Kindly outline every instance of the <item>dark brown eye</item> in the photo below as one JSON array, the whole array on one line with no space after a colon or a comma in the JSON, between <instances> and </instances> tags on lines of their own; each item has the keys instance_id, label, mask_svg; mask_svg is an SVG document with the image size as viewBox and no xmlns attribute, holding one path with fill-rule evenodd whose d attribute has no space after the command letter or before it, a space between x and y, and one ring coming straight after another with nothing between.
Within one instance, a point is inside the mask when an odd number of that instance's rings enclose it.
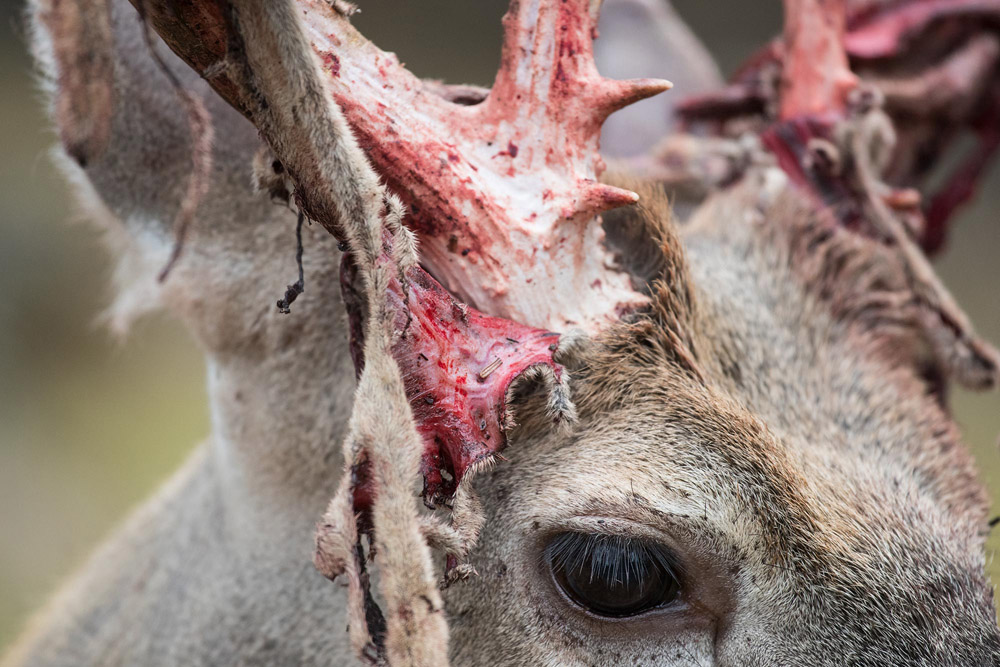
<instances>
[{"instance_id":1,"label":"dark brown eye","mask_svg":"<svg viewBox=\"0 0 1000 667\"><path fill-rule=\"evenodd\" d=\"M610 535L564 533L555 537L546 549L546 555L555 581L571 600L593 613L609 617L628 617L675 602L680 594L676 560L664 546L653 542Z\"/></svg>"}]
</instances>

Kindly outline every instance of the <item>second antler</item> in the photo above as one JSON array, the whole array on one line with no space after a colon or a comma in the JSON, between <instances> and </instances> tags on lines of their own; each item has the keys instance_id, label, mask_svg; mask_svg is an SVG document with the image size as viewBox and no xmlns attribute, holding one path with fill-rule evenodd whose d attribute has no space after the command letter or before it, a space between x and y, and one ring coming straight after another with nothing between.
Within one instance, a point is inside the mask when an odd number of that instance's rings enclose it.
<instances>
[{"instance_id":1,"label":"second antler","mask_svg":"<svg viewBox=\"0 0 1000 667\"><path fill-rule=\"evenodd\" d=\"M971 195L976 181L1000 143L995 127L998 116L1000 48L995 22L1000 16L1000 3L995 0L786 0L784 37L753 58L727 89L684 102L679 109L690 126L710 122L709 129L727 144L746 133L757 136L768 154L830 224L892 248L909 285L913 309L941 367L950 376L973 389L995 386L1000 375L1000 354L975 334L970 322L938 278L924 253L940 249L949 216ZM980 143L968 159L923 206L921 194L952 139L967 128L979 135ZM684 152L684 142L673 136L666 151ZM728 172L724 177L732 181L740 175Z\"/></svg>"}]
</instances>

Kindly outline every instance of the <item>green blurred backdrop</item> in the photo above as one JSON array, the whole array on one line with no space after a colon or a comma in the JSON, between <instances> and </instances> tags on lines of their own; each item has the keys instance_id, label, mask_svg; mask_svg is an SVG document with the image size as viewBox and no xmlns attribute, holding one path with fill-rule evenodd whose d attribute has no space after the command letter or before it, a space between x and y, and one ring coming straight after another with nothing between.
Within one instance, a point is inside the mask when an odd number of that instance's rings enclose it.
<instances>
[{"instance_id":1,"label":"green blurred backdrop","mask_svg":"<svg viewBox=\"0 0 1000 667\"><path fill-rule=\"evenodd\" d=\"M178 323L153 315L137 325L125 341L115 341L96 322L108 300L108 260L92 227L75 222L74 207L46 152L54 142L33 84L19 0L0 0L0 653L32 613L130 509L167 477L208 430L201 355ZM506 0L360 0L363 12L355 21L369 38L393 51L417 73L454 82L489 84L499 58L499 20ZM938 265L946 281L987 338L1000 343L1000 169L995 169L979 200L964 215L949 249ZM779 27L780 2L744 2L743 0L675 0L674 3L729 72ZM954 410L996 499L1000 499L1000 397L957 391ZM994 532L990 552L995 581L1000 580L1000 563L992 562L992 552L1000 546L1000 527Z\"/></svg>"}]
</instances>

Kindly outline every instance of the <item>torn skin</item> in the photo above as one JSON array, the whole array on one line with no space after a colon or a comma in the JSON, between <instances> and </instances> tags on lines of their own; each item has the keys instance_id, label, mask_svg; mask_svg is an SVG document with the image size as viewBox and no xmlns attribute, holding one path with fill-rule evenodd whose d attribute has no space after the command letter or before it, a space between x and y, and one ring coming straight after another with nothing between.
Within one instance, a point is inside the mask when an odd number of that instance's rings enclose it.
<instances>
[{"instance_id":1,"label":"torn skin","mask_svg":"<svg viewBox=\"0 0 1000 667\"><path fill-rule=\"evenodd\" d=\"M471 467L494 460L506 445L507 392L513 382L530 368L541 365L550 367L558 380L563 368L552 359L559 341L559 334L486 315L460 302L419 266L405 271L405 288L399 278L390 282L388 304L393 311L395 338L392 353L399 365L409 402L425 446L421 466L424 502L431 508L448 502ZM363 365L363 326L356 294L350 256L346 253L341 278L351 326L351 350L359 374ZM363 466L358 468L354 496L355 509L364 516L372 502L370 484Z\"/></svg>"}]
</instances>

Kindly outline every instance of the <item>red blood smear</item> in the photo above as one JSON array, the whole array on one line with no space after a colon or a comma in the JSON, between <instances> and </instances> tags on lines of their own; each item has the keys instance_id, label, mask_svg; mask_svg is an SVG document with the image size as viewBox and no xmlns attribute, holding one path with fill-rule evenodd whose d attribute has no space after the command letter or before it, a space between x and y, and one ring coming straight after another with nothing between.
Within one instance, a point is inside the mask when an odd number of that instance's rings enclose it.
<instances>
[{"instance_id":1,"label":"red blood smear","mask_svg":"<svg viewBox=\"0 0 1000 667\"><path fill-rule=\"evenodd\" d=\"M557 374L561 371L552 358L559 334L520 325L512 321L485 315L461 303L422 269L415 268L408 271L408 305L397 283L390 299L396 309L396 330L403 332L392 350L402 372L407 394L425 444L423 467L426 501L435 503L451 496L471 465L489 459L507 444L503 428L506 405L506 393L512 381L530 367L540 364L550 366Z\"/></svg>"},{"instance_id":2,"label":"red blood smear","mask_svg":"<svg viewBox=\"0 0 1000 667\"><path fill-rule=\"evenodd\" d=\"M321 57L324 67L335 77L339 77L341 66L338 56L330 52L321 52Z\"/></svg>"},{"instance_id":3,"label":"red blood smear","mask_svg":"<svg viewBox=\"0 0 1000 667\"><path fill-rule=\"evenodd\" d=\"M394 328L398 337L392 351L402 373L406 392L425 446L421 467L425 502L432 507L450 498L472 465L492 459L506 445L506 436L503 429L507 391L514 380L529 368L539 365L550 366L558 379L562 368L552 360L559 334L522 325L509 320L488 316L458 301L422 268L408 269L406 293L398 280L392 280L389 291L389 304L394 313ZM365 468L356 471L354 499L355 509L364 515L369 509L374 492Z\"/></svg>"},{"instance_id":4,"label":"red blood smear","mask_svg":"<svg viewBox=\"0 0 1000 667\"><path fill-rule=\"evenodd\" d=\"M832 141L832 130L838 117L832 114L827 116L813 115L802 116L774 123L761 135L762 144L774 155L780 168L787 174L793 183L807 192L815 204L832 214L841 225L849 229L856 230L861 226L863 217L857 197L850 186L842 177L827 173L820 169L808 167L809 159L809 143L812 138Z\"/></svg>"}]
</instances>

